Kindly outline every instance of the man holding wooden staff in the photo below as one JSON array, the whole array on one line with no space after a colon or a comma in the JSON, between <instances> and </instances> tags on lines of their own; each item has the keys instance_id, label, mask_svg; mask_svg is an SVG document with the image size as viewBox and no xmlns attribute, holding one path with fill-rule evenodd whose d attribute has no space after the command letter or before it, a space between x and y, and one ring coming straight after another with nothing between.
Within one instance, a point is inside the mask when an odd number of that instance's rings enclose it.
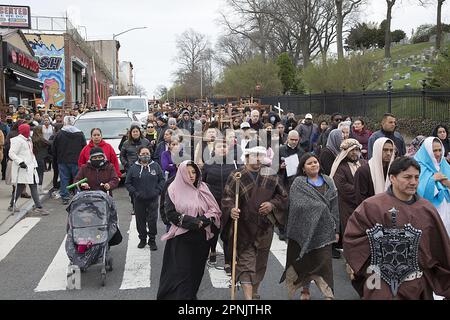
<instances>
[{"instance_id":1,"label":"man holding wooden staff","mask_svg":"<svg viewBox=\"0 0 450 320\"><path fill-rule=\"evenodd\" d=\"M288 197L287 193L280 183L278 176L270 168L261 166L267 154L266 148L259 146L245 150L245 166L234 171L229 177L225 186L222 202L222 225L226 225L229 218L238 219L237 244L235 248L237 256L235 280L241 283L246 300L259 299L258 289L264 277L271 245L275 223L284 224L284 217L283 212L287 209ZM238 209L235 202L237 180L239 185ZM236 178L236 173L241 173L240 178ZM233 234L228 241L233 242Z\"/></svg>"}]
</instances>

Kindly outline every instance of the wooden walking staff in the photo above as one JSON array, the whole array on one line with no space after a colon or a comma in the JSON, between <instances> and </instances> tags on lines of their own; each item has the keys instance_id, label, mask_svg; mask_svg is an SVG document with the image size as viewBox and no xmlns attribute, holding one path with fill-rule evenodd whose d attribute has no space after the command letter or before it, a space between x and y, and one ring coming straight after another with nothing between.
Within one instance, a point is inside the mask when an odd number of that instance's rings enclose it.
<instances>
[{"instance_id":1,"label":"wooden walking staff","mask_svg":"<svg viewBox=\"0 0 450 320\"><path fill-rule=\"evenodd\" d=\"M235 300L236 288L236 271L237 239L237 235L238 221L236 218L234 221L233 243L232 267L232 279L231 296L231 300ZM236 184L236 191L235 208L238 209L239 207L239 188L240 184L241 174L239 172L235 174Z\"/></svg>"}]
</instances>

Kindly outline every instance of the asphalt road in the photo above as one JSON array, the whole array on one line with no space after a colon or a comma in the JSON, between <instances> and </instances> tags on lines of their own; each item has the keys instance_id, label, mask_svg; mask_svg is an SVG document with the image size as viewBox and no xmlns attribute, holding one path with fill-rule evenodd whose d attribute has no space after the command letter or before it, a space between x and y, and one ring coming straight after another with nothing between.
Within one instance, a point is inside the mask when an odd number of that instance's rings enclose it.
<instances>
[{"instance_id":1,"label":"asphalt road","mask_svg":"<svg viewBox=\"0 0 450 320\"><path fill-rule=\"evenodd\" d=\"M144 279L147 284L143 288L122 289L125 272L130 276L130 270L126 270L127 253L130 254L128 234L132 217L130 213L131 207L126 190L123 187L114 191L114 197L119 215L119 225L124 239L119 246L112 247L111 254L114 260L114 270L107 274L106 286L101 287L100 266L90 267L87 272L82 274L81 290L67 290L61 287L61 280L64 284L64 275L53 270L65 253L61 246L65 237L67 214L64 207L59 199L49 199L44 205L50 212L49 216L34 218L29 216L8 233L1 240L12 239L21 232L26 234L18 240L9 240L18 242L3 258L0 251L0 300L11 299L50 300L56 299L67 300L152 300L156 299L164 249L164 244L159 240L165 229L163 223L159 221L157 242L159 249L151 253L148 248L138 252L144 259L144 270L150 270L148 279ZM273 300L287 300L286 285L278 283L284 267L271 251L269 259L267 272L259 292L262 299ZM333 260L335 298L341 300L352 300L359 298L352 287L344 267L344 260ZM230 300L229 288L214 288L211 274L207 267L198 295L199 300ZM316 286L311 285L312 299L323 299ZM219 255L216 272L223 273L220 269L224 256ZM141 276L146 273L137 268L134 273ZM243 298L242 291L238 291L238 300ZM55 285L57 289L48 289ZM132 268L134 261L129 261Z\"/></svg>"}]
</instances>

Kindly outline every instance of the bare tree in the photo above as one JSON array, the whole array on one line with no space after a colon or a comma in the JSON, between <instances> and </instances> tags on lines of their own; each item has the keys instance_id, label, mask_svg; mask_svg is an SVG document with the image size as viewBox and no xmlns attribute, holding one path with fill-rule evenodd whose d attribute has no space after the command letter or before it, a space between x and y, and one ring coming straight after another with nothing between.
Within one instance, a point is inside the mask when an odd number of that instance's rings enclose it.
<instances>
[{"instance_id":1,"label":"bare tree","mask_svg":"<svg viewBox=\"0 0 450 320\"><path fill-rule=\"evenodd\" d=\"M325 64L327 60L327 57L330 46L334 43L336 36L336 28L337 22L335 8L333 0L321 0L320 3L319 10L315 13L319 16L315 19L312 20L316 21L310 26L314 32L316 37L319 48L322 58L322 62Z\"/></svg>"},{"instance_id":2,"label":"bare tree","mask_svg":"<svg viewBox=\"0 0 450 320\"><path fill-rule=\"evenodd\" d=\"M134 94L137 95L141 96L145 96L147 95L147 91L143 86L139 84L135 84L134 89Z\"/></svg>"},{"instance_id":3,"label":"bare tree","mask_svg":"<svg viewBox=\"0 0 450 320\"><path fill-rule=\"evenodd\" d=\"M250 40L258 49L265 62L267 57L268 43L275 23L271 17L270 13L272 8L273 2L272 0L227 0L227 4L233 13L229 16L238 17L237 21L232 21L223 13L221 14L224 25L232 34L237 34Z\"/></svg>"},{"instance_id":4,"label":"bare tree","mask_svg":"<svg viewBox=\"0 0 450 320\"><path fill-rule=\"evenodd\" d=\"M343 36L343 32L344 22L347 16L349 15L365 2L364 0L334 0L336 8L336 33L337 49L338 59L344 59Z\"/></svg>"},{"instance_id":5,"label":"bare tree","mask_svg":"<svg viewBox=\"0 0 450 320\"><path fill-rule=\"evenodd\" d=\"M205 35L199 33L191 29L189 29L177 38L176 47L177 45L177 53L176 60L179 64L180 68L175 73L176 82L183 87L185 94L191 97L201 96L204 87L211 91L213 80L212 66L213 54L210 44ZM205 85L202 84L205 79Z\"/></svg>"},{"instance_id":6,"label":"bare tree","mask_svg":"<svg viewBox=\"0 0 450 320\"><path fill-rule=\"evenodd\" d=\"M395 4L396 0L386 0L387 6L386 22L385 39L385 58L390 59L391 57L391 27L392 13L392 9Z\"/></svg>"},{"instance_id":7,"label":"bare tree","mask_svg":"<svg viewBox=\"0 0 450 320\"><path fill-rule=\"evenodd\" d=\"M436 50L440 51L442 42L442 7L445 1L446 0L439 0L435 1L429 0L419 0L419 3L423 6L428 6L437 2L437 12L436 16L437 20L436 29L436 42L435 44Z\"/></svg>"},{"instance_id":8,"label":"bare tree","mask_svg":"<svg viewBox=\"0 0 450 320\"><path fill-rule=\"evenodd\" d=\"M204 56L205 51L209 48L210 45L206 38L206 36L197 32L192 29L189 29L176 39L176 45L178 52L176 57L177 61L180 65L183 72L190 73L194 73L198 68Z\"/></svg>"},{"instance_id":9,"label":"bare tree","mask_svg":"<svg viewBox=\"0 0 450 320\"><path fill-rule=\"evenodd\" d=\"M154 94L159 98L162 98L167 96L168 90L168 88L167 87L163 85L159 85L155 91L154 90Z\"/></svg>"},{"instance_id":10,"label":"bare tree","mask_svg":"<svg viewBox=\"0 0 450 320\"><path fill-rule=\"evenodd\" d=\"M287 24L299 32L293 35L298 44L302 57L303 67L307 67L311 60L318 54L317 50L319 46L317 34L314 30L314 26L318 24L319 19L321 18L318 12L320 10L321 0L286 0L284 1L280 0L283 4L281 12L284 16Z\"/></svg>"},{"instance_id":11,"label":"bare tree","mask_svg":"<svg viewBox=\"0 0 450 320\"><path fill-rule=\"evenodd\" d=\"M246 62L249 58L253 56L253 51L251 47L252 45L249 39L237 34L232 34L221 35L218 40L216 46L216 62L220 65L226 67L232 65L238 65Z\"/></svg>"}]
</instances>

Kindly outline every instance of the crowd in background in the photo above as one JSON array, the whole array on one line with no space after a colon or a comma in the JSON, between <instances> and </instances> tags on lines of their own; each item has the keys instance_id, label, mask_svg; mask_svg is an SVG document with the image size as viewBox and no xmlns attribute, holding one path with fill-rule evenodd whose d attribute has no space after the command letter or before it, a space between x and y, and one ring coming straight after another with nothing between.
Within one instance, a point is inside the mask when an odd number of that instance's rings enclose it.
<instances>
[{"instance_id":1,"label":"crowd in background","mask_svg":"<svg viewBox=\"0 0 450 320\"><path fill-rule=\"evenodd\" d=\"M171 228L180 217L177 213L177 202L168 196L176 190L186 190L190 175L207 183L201 187L212 194L207 205L219 209L210 203L217 203L221 210L224 191L232 173L247 164L249 154L261 155L261 166L275 168L274 172L287 197L295 191L303 195L304 185L312 185L325 198L334 196L330 191L336 190L336 206L328 213L334 217L328 221L336 229L329 235L332 239L331 257L339 258L347 221L354 211L364 200L386 191L390 185L388 175L389 169L394 160L403 156L414 157L420 165L421 171L418 193L436 207L450 235L450 209L449 180L450 144L448 128L440 124L432 132L417 136L408 147L398 128L395 115L384 114L378 131L372 132L366 128L365 120L336 113L327 121L315 123L312 113L298 117L292 113L282 114L256 107L236 108L207 108L186 104L172 107L151 105L147 124L133 123L120 144L120 160L126 174L120 172L115 150L103 140L101 128L92 128L91 137L85 137L79 129L73 126L75 117L86 110L82 108L70 110L31 111L20 105L15 113L7 113L4 121L0 123L0 143L2 159L2 178L13 186L10 210L15 210L13 200L20 196L29 197L24 187L29 184L37 212L46 214L36 195L48 191L42 189L44 173L53 169L52 193L58 189L64 205L70 201L70 195L65 186L86 176L99 183L84 184L83 189L101 189L108 191L118 186L120 180L124 180L133 207L132 214L136 214L141 249L148 243L152 250L157 250L155 239L159 195L161 217L172 237L177 236ZM231 273L231 252L229 248L230 223L221 224L209 219L179 222L179 226L189 229L202 225L211 229L207 247L209 263L216 264L216 246L219 236L223 241L225 250L225 271ZM332 297L332 271L328 266L319 272L326 281L322 283L315 281L326 297ZM292 231L284 223L275 222L281 240L292 239ZM309 201L292 203L293 207L302 208L310 206L323 207L319 198ZM31 168L36 174L18 183L17 172ZM329 252L322 251L306 259L319 264ZM297 254L310 243L302 242L300 247L289 247L289 252ZM19 152L26 152L27 144L32 148L27 160L18 156ZM302 296L309 296L309 285L304 282ZM289 210L284 208L285 222L289 221ZM310 241L321 235L309 234ZM292 275L287 268L283 277ZM306 268L293 262L294 268ZM318 227L316 232L330 232ZM178 174L182 162L183 172ZM185 163L188 158L194 162Z\"/></svg>"}]
</instances>

